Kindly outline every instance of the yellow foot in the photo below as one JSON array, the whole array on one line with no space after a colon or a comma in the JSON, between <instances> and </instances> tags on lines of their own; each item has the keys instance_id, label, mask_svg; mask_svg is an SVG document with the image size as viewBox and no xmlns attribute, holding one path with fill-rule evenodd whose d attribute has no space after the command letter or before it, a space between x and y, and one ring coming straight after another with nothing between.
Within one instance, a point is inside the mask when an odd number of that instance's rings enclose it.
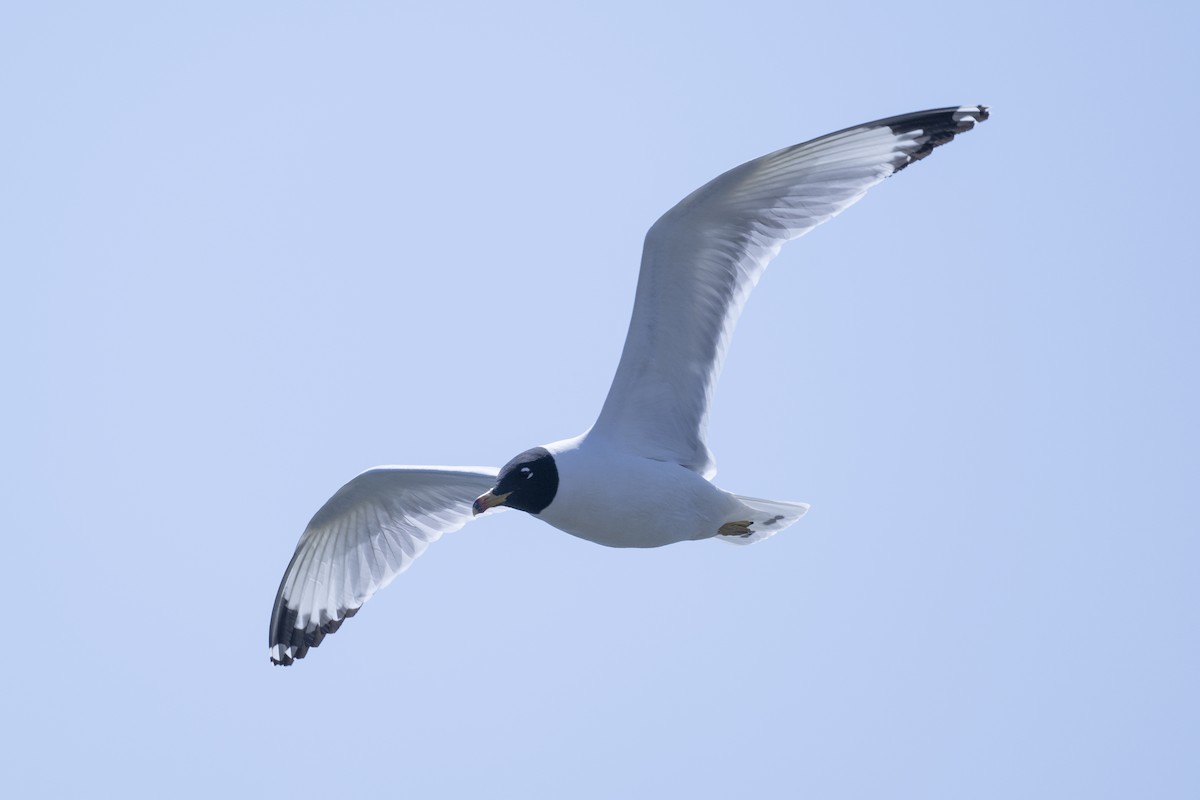
<instances>
[{"instance_id":1,"label":"yellow foot","mask_svg":"<svg viewBox=\"0 0 1200 800\"><path fill-rule=\"evenodd\" d=\"M743 520L727 522L718 529L718 535L748 537L753 532L750 528L752 521Z\"/></svg>"}]
</instances>

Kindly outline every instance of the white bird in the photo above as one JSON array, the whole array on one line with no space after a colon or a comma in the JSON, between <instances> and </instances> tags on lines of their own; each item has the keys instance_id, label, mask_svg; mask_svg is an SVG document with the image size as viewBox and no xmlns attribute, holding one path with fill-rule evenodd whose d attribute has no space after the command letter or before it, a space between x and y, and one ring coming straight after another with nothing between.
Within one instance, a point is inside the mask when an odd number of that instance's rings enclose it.
<instances>
[{"instance_id":1,"label":"white bird","mask_svg":"<svg viewBox=\"0 0 1200 800\"><path fill-rule=\"evenodd\" d=\"M487 510L500 507L520 509L567 533L611 547L655 547L687 540L714 538L736 543L757 542L791 525L808 510L808 504L767 500L731 494L712 484L715 462L705 442L709 407L730 336L747 296L781 246L833 217L862 197L868 189L988 118L987 106L960 106L912 113L855 126L768 154L728 171L686 197L652 225L646 237L632 318L617 372L596 423L583 434L522 452L501 468L388 466L367 470L342 487L311 519L285 572L276 597L269 630L270 658L274 664L292 665L411 564L430 543Z\"/></svg>"}]
</instances>

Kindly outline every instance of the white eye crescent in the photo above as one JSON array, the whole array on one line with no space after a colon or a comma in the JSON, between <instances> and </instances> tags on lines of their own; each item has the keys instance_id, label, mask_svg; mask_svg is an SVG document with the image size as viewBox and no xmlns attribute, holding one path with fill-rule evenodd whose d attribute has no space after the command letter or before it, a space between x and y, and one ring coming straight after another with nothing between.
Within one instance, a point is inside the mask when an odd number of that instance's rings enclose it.
<instances>
[{"instance_id":1,"label":"white eye crescent","mask_svg":"<svg viewBox=\"0 0 1200 800\"><path fill-rule=\"evenodd\" d=\"M526 467L522 467L519 472L525 473L526 480L532 478L533 474L530 468Z\"/></svg>"}]
</instances>

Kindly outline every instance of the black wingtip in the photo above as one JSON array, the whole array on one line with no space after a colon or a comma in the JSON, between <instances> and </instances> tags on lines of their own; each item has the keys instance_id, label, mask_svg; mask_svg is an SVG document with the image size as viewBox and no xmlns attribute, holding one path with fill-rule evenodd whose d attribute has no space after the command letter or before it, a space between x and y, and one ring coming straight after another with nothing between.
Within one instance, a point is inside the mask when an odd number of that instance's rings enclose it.
<instances>
[{"instance_id":1,"label":"black wingtip","mask_svg":"<svg viewBox=\"0 0 1200 800\"><path fill-rule=\"evenodd\" d=\"M988 107L983 105L940 108L893 117L879 122L880 126L886 125L897 136L919 132L913 149L906 153L907 158L895 168L896 173L910 164L926 157L936 148L954 139L956 135L970 131L975 125L988 119L990 115Z\"/></svg>"},{"instance_id":2,"label":"black wingtip","mask_svg":"<svg viewBox=\"0 0 1200 800\"><path fill-rule=\"evenodd\" d=\"M310 625L304 628L296 627L297 611L284 605L274 617L269 639L269 650L271 663L278 666L291 666L295 661L305 657L309 649L319 646L324 637L337 631L346 619L355 615L360 608L347 609L341 617L318 626Z\"/></svg>"}]
</instances>

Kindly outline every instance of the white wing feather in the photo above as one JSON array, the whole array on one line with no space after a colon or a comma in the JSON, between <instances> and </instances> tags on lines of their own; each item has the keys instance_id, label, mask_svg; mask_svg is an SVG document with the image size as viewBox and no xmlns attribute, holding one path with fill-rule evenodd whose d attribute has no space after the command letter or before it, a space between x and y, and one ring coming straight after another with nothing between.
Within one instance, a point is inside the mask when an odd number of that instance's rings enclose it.
<instances>
[{"instance_id":1,"label":"white wing feather","mask_svg":"<svg viewBox=\"0 0 1200 800\"><path fill-rule=\"evenodd\" d=\"M625 449L657 460L673 461L711 478L716 465L705 443L708 412L728 341L746 299L767 265L785 242L801 236L859 200L868 189L987 117L986 106L963 106L908 114L861 125L772 153L730 170L689 195L653 224L646 237L633 314L621 359L604 406L590 435L612 439Z\"/></svg>"},{"instance_id":2,"label":"white wing feather","mask_svg":"<svg viewBox=\"0 0 1200 800\"><path fill-rule=\"evenodd\" d=\"M378 590L384 587L444 533L456 531L472 519L472 501L492 486L499 470L486 467L379 467L364 472L345 485L314 515L301 538L280 585L272 614L269 641L272 662L288 665L336 629Z\"/></svg>"}]
</instances>

